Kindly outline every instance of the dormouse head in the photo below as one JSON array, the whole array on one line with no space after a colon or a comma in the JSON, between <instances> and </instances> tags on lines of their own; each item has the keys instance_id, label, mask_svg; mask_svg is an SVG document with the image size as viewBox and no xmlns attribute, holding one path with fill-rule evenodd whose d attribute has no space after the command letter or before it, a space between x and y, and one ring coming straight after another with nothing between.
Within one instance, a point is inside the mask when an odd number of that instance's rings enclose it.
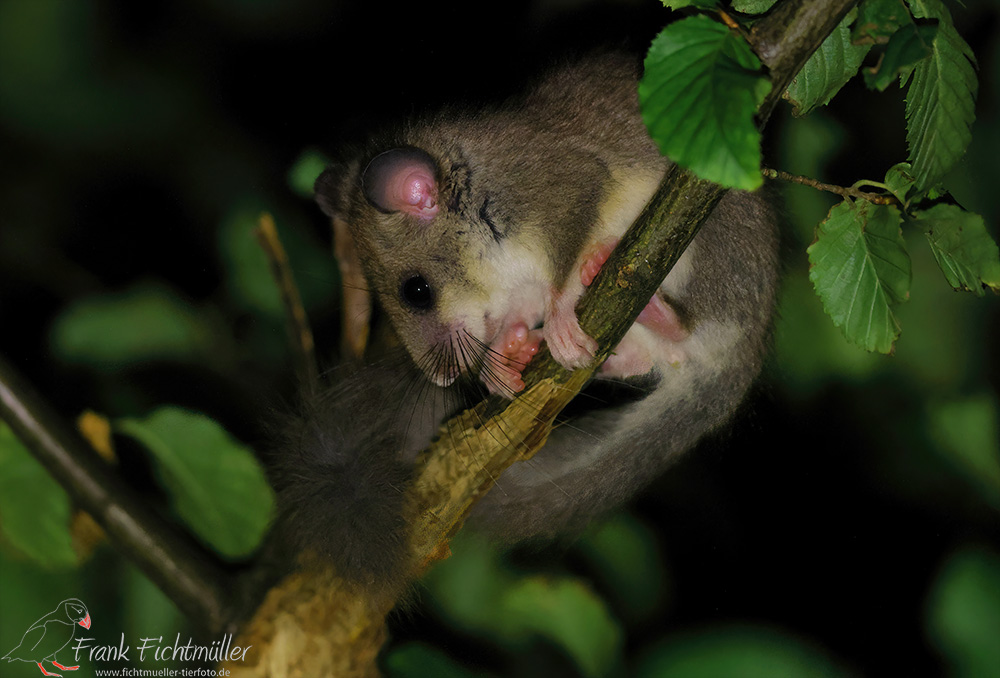
<instances>
[{"instance_id":1,"label":"dormouse head","mask_svg":"<svg viewBox=\"0 0 1000 678\"><path fill-rule=\"evenodd\" d=\"M463 372L478 370L509 309L518 272L512 269L512 247L516 248L516 226L525 220L507 186L489 178L503 175L502 168L489 166L489 158L478 157L475 163L457 146L423 148L411 145L392 146L368 153L347 170L329 169L317 182L317 199L327 213L346 221L368 281L414 360L434 383L448 385Z\"/></svg>"}]
</instances>

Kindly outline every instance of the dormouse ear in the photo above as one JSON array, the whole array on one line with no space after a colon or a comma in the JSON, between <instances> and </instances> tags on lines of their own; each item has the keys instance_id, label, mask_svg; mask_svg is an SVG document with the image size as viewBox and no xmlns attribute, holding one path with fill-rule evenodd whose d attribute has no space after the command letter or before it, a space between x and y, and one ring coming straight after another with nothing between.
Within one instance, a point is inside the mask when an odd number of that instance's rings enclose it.
<instances>
[{"instance_id":1,"label":"dormouse ear","mask_svg":"<svg viewBox=\"0 0 1000 678\"><path fill-rule=\"evenodd\" d=\"M363 192L369 202L378 209L385 212L403 212L428 219L436 215L438 208L437 201L436 164L429 154L417 148L397 148L379 154L370 161L361 176Z\"/></svg>"},{"instance_id":2,"label":"dormouse ear","mask_svg":"<svg viewBox=\"0 0 1000 678\"><path fill-rule=\"evenodd\" d=\"M323 212L330 217L336 217L344 213L341 204L341 178L344 172L343 168L335 166L330 166L321 173L314 183L314 197Z\"/></svg>"}]
</instances>

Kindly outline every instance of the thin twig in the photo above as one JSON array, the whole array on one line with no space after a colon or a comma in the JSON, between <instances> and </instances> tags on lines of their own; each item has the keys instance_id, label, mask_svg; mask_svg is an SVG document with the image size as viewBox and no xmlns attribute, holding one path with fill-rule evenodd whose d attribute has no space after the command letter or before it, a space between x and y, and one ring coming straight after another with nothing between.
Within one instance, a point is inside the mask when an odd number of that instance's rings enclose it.
<instances>
[{"instance_id":1,"label":"thin twig","mask_svg":"<svg viewBox=\"0 0 1000 678\"><path fill-rule=\"evenodd\" d=\"M892 195L875 194L861 190L855 186L846 187L824 183L814 179L768 168L762 168L763 176L770 179L776 179L807 186L820 190L833 193L844 197L865 200L871 203L880 205L899 204L898 199Z\"/></svg>"},{"instance_id":2,"label":"thin twig","mask_svg":"<svg viewBox=\"0 0 1000 678\"><path fill-rule=\"evenodd\" d=\"M236 617L223 585L224 575L217 561L153 512L145 499L132 488L80 438L79 434L51 409L6 361L0 358L0 416L32 453L62 486L76 505L91 515L118 548L130 559L197 625L211 635L230 629Z\"/></svg>"},{"instance_id":3,"label":"thin twig","mask_svg":"<svg viewBox=\"0 0 1000 678\"><path fill-rule=\"evenodd\" d=\"M267 212L260 216L255 234L268 259L272 275L279 290L286 313L286 324L296 372L301 384L310 392L316 392L318 385L318 370L316 361L314 340L298 288L295 281L287 255L279 238L273 217Z\"/></svg>"}]
</instances>

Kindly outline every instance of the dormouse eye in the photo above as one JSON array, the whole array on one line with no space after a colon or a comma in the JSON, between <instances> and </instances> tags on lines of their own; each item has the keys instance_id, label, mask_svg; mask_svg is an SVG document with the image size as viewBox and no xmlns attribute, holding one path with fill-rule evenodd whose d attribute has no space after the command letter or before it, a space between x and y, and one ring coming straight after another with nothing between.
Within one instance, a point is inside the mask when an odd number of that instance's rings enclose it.
<instances>
[{"instance_id":1,"label":"dormouse eye","mask_svg":"<svg viewBox=\"0 0 1000 678\"><path fill-rule=\"evenodd\" d=\"M402 301L413 309L419 311L425 311L430 309L434 303L434 293L429 283L423 277L418 274L405 279L401 285L400 294Z\"/></svg>"}]
</instances>

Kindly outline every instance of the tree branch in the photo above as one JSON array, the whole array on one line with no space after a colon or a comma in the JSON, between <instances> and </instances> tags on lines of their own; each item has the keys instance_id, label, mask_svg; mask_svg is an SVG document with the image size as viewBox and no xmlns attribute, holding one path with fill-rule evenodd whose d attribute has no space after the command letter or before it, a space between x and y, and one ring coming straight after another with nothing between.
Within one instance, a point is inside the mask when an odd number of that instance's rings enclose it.
<instances>
[{"instance_id":1,"label":"tree branch","mask_svg":"<svg viewBox=\"0 0 1000 678\"><path fill-rule=\"evenodd\" d=\"M261 247L267 256L273 279L280 292L286 313L286 325L292 351L295 368L299 383L311 393L316 393L319 383L314 340L302 302L300 293L293 276L287 255L279 237L273 217L266 213L260 216L255 234Z\"/></svg>"},{"instance_id":2,"label":"tree branch","mask_svg":"<svg viewBox=\"0 0 1000 678\"><path fill-rule=\"evenodd\" d=\"M655 195L620 242L577 307L582 328L599 343L598 357L590 367L570 372L562 368L543 350L524 371L525 391L512 402L495 397L444 424L441 439L422 454L409 496L413 577L418 576L432 561L448 556L448 540L459 529L472 506L512 462L530 457L544 444L556 415L576 394L627 331L726 190L675 166L668 171ZM267 657L284 657L307 642L312 655L306 674L325 672L340 676L376 676L374 660L383 637L383 618L393 603L364 597L363 592L351 592L327 565L312 563L274 589L246 630L263 654L258 665L228 665L234 676L264 676L272 667ZM754 28L751 41L769 69L773 88L758 112L758 127L763 127L791 79L857 0L786 0ZM280 627L272 622L279 610L287 611ZM315 591L322 584L330 587L319 602ZM294 670L302 670L303 654L296 653Z\"/></svg>"},{"instance_id":3,"label":"tree branch","mask_svg":"<svg viewBox=\"0 0 1000 678\"><path fill-rule=\"evenodd\" d=\"M206 553L154 513L143 498L129 486L31 388L6 361L0 358L0 416L67 492L74 503L92 516L122 553L131 560L174 601L181 610L206 633L213 634L229 629L236 619L236 611L231 608L223 586L224 574Z\"/></svg>"}]
</instances>

